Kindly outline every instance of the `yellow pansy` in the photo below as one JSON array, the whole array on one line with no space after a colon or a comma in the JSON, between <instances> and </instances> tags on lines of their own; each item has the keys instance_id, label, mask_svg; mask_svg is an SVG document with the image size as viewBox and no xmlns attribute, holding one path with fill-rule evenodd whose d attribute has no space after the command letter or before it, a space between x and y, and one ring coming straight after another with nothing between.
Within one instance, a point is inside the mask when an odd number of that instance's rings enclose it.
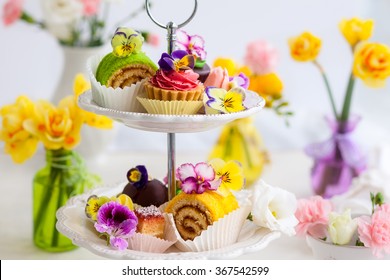
<instances>
[{"instance_id":1,"label":"yellow pansy","mask_svg":"<svg viewBox=\"0 0 390 280\"><path fill-rule=\"evenodd\" d=\"M13 161L17 163L21 163L33 156L37 149L39 139L24 129L24 121L29 118L34 109L34 103L26 96L19 96L14 104L5 106L0 109L0 115L2 118L2 124L0 130L0 140L5 141L5 148L4 146L5 153L10 154Z\"/></svg>"},{"instance_id":2,"label":"yellow pansy","mask_svg":"<svg viewBox=\"0 0 390 280\"><path fill-rule=\"evenodd\" d=\"M358 18L354 17L354 18L342 20L339 24L339 28L344 37L353 48L358 42L366 40L371 37L373 30L374 23L373 20L362 20Z\"/></svg>"},{"instance_id":3,"label":"yellow pansy","mask_svg":"<svg viewBox=\"0 0 390 280\"><path fill-rule=\"evenodd\" d=\"M99 197L95 195L91 195L87 200L87 203L85 209L85 213L88 218L90 218L95 221L97 220L97 215L98 211L102 205L110 201L110 200L108 197L104 196Z\"/></svg>"},{"instance_id":4,"label":"yellow pansy","mask_svg":"<svg viewBox=\"0 0 390 280\"><path fill-rule=\"evenodd\" d=\"M249 89L257 93L263 97L266 101L266 107L272 107L272 101L282 98L283 84L281 80L276 73L271 73L263 75L253 75L249 77L250 81L249 85Z\"/></svg>"},{"instance_id":5,"label":"yellow pansy","mask_svg":"<svg viewBox=\"0 0 390 280\"><path fill-rule=\"evenodd\" d=\"M80 141L80 131L82 123L82 119L78 113L78 109L72 96L68 96L61 100L58 107L53 106L50 102L42 101L38 102L31 119L26 120L24 124L26 130L38 137L44 144L45 148L54 150L57 149L64 148L69 150L74 148Z\"/></svg>"},{"instance_id":6,"label":"yellow pansy","mask_svg":"<svg viewBox=\"0 0 390 280\"><path fill-rule=\"evenodd\" d=\"M229 76L233 76L237 74L237 67L236 62L232 59L231 58L219 57L214 61L213 66L215 68L219 66L222 68L226 68L226 69L228 72Z\"/></svg>"},{"instance_id":7,"label":"yellow pansy","mask_svg":"<svg viewBox=\"0 0 390 280\"><path fill-rule=\"evenodd\" d=\"M96 114L88 111L86 111L78 107L81 115L83 122L92 127L98 128L101 129L109 129L113 128L113 121L109 118L105 116ZM90 83L86 80L83 74L79 74L75 76L74 84L74 88L73 86L75 97L75 101L77 105L77 100L78 96L91 88L91 87Z\"/></svg>"},{"instance_id":8,"label":"yellow pansy","mask_svg":"<svg viewBox=\"0 0 390 280\"><path fill-rule=\"evenodd\" d=\"M219 158L216 158L209 161L209 163L214 169L216 174L216 178L221 178L221 186L228 189L237 191L241 189L245 184L244 171L241 164L234 160L231 160L227 162Z\"/></svg>"},{"instance_id":9,"label":"yellow pansy","mask_svg":"<svg viewBox=\"0 0 390 280\"><path fill-rule=\"evenodd\" d=\"M290 38L288 41L290 49L290 54L292 58L298 61L303 62L312 61L316 59L320 51L321 47L321 39L320 39L309 32L305 32L300 35L296 37Z\"/></svg>"},{"instance_id":10,"label":"yellow pansy","mask_svg":"<svg viewBox=\"0 0 390 280\"><path fill-rule=\"evenodd\" d=\"M120 194L119 196L115 197L114 197L110 200L118 202L123 205L127 207L131 210L134 210L134 205L132 200L128 195L124 194Z\"/></svg>"},{"instance_id":11,"label":"yellow pansy","mask_svg":"<svg viewBox=\"0 0 390 280\"><path fill-rule=\"evenodd\" d=\"M386 79L390 76L390 49L387 45L376 43L365 42L358 45L354 54L353 71L354 76L360 78L367 86L374 87L384 87Z\"/></svg>"}]
</instances>

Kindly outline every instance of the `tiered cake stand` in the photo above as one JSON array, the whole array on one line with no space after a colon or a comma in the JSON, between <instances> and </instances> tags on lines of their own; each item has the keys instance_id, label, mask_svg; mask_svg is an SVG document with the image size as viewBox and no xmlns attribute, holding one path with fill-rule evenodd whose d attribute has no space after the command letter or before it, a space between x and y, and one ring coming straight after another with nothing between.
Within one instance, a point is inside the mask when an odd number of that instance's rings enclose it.
<instances>
[{"instance_id":1,"label":"tiered cake stand","mask_svg":"<svg viewBox=\"0 0 390 280\"><path fill-rule=\"evenodd\" d=\"M273 232L263 228L256 228L250 223L245 223L237 242L228 247L206 252L179 252L176 248L171 248L163 254L151 253L129 250L119 251L107 246L104 240L99 239L93 227L85 216L84 209L88 197L93 194L100 196L113 196L121 193L126 183L96 189L90 192L70 199L65 207L60 208L57 214L58 221L57 228L62 233L73 240L74 244L85 248L98 255L114 259L207 259L232 258L244 254L258 251L265 247L268 243L280 236L280 232ZM127 112L115 110L98 106L93 100L91 90L80 95L78 102L79 106L85 110L109 117L129 127L141 130L154 132L167 133L168 153L168 176L169 200L173 198L176 192L175 175L175 133L193 133L207 131L221 126L231 121L253 115L261 110L265 104L265 100L254 92L248 91L245 100L244 104L247 109L241 112L226 114L204 115L200 114L194 115L160 115L135 112ZM168 52L172 52L176 28L183 26L191 20L195 13L197 6L197 1L195 0L195 8L190 18L178 26L171 22L164 26L157 22L151 15L148 0L146 0L147 13L155 23L168 30Z\"/></svg>"}]
</instances>

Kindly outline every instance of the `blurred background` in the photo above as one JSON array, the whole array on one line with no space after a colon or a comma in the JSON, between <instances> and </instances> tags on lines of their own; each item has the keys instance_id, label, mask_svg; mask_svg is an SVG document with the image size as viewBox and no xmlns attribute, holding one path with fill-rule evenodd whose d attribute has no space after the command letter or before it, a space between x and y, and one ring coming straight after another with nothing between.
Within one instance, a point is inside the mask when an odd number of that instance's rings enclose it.
<instances>
[{"instance_id":1,"label":"blurred background","mask_svg":"<svg viewBox=\"0 0 390 280\"><path fill-rule=\"evenodd\" d=\"M184 29L190 34L199 34L206 40L207 61L210 66L216 57L230 57L242 63L245 53L246 46L249 42L260 39L267 41L277 48L279 55L279 61L276 70L284 85L283 94L294 114L290 119L290 125L286 126L283 119L270 110L264 110L255 116L255 124L261 135L265 145L269 151L300 150L309 143L329 137L329 131L324 121L324 116L332 113L323 80L317 70L311 63L298 63L290 57L287 39L298 35L304 31L309 31L322 39L323 45L318 59L326 70L336 98L336 103L340 107L345 91L352 64L352 56L348 45L338 29L338 24L342 19L357 16L365 19L372 18L375 22L373 39L390 45L390 0L290 0L246 0L242 1L226 0L199 0L196 16ZM0 106L13 102L19 94L25 94L34 99L50 99L60 77L64 59L58 43L55 38L42 29L18 21L10 26L0 25L0 79L1 85ZM356 132L360 142L368 147L390 141L390 96L389 85L379 90L365 87L359 79L355 88L352 112L363 116L361 124ZM145 132L117 125L115 138L110 145L110 149L132 151L166 151L166 135L161 133ZM152 9L153 15L161 22L173 21L179 23L189 16L193 7L193 0L154 0ZM176 142L177 152L194 151L207 154L217 139L220 128L202 133L177 134ZM146 44L143 49L154 61L158 60L162 52L166 51L166 31L155 25L144 11L126 23L126 26L158 34L161 40L158 48ZM110 51L109 38L120 20L143 5L144 0L117 0L108 12L107 44L104 51ZM25 9L36 18L43 18L39 0L25 1ZM1 0L1 7L6 2Z\"/></svg>"}]
</instances>

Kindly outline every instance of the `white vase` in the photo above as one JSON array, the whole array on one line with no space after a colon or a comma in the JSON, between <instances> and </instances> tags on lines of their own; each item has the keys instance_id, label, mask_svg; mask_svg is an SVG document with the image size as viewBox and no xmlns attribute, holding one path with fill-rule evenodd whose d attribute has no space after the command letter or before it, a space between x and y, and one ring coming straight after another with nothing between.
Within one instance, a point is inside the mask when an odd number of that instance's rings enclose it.
<instances>
[{"instance_id":1,"label":"white vase","mask_svg":"<svg viewBox=\"0 0 390 280\"><path fill-rule=\"evenodd\" d=\"M74 91L73 89L75 76L80 73L84 75L87 80L88 78L86 64L89 57L104 52L104 46L90 47L73 47L60 45L61 51L63 55L63 64L61 73L58 82L51 99L53 104L57 104L63 98L69 95L73 95ZM99 129L83 125L81 132L81 142L75 150L79 152L84 157L87 159L93 159L105 153L110 145L114 140L116 135L117 129L114 124L114 128L110 130L104 129Z\"/></svg>"}]
</instances>

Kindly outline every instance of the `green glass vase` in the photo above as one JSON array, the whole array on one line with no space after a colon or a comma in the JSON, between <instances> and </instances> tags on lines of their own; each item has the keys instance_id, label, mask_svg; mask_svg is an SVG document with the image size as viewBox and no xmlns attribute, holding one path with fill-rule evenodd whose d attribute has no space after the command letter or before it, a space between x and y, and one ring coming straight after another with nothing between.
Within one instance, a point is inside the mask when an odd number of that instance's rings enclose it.
<instances>
[{"instance_id":1,"label":"green glass vase","mask_svg":"<svg viewBox=\"0 0 390 280\"><path fill-rule=\"evenodd\" d=\"M36 246L44 250L52 252L59 252L71 250L76 248L72 241L62 234L56 228L57 219L56 214L57 210L64 205L70 197L81 194L87 189L91 187L99 181L98 177L89 173L86 168L84 161L75 151L60 149L58 150L46 150L46 166L36 173L33 180L33 239Z\"/></svg>"}]
</instances>

